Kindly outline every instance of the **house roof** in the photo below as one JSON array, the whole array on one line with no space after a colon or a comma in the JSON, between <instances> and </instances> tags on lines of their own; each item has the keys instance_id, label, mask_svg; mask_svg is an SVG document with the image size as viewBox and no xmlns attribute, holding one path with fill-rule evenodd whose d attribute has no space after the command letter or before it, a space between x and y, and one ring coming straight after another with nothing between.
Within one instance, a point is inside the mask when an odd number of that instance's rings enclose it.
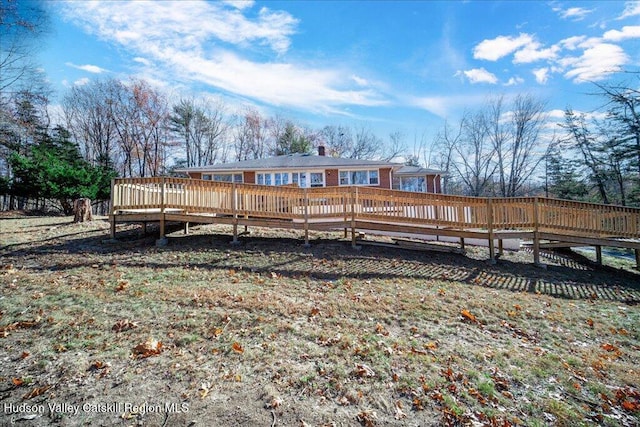
<instances>
[{"instance_id":1,"label":"house roof","mask_svg":"<svg viewBox=\"0 0 640 427\"><path fill-rule=\"evenodd\" d=\"M433 175L442 175L446 173L442 171L434 169L421 167L417 166L404 166L393 172L397 175L402 176L412 176Z\"/></svg>"},{"instance_id":2,"label":"house roof","mask_svg":"<svg viewBox=\"0 0 640 427\"><path fill-rule=\"evenodd\" d=\"M396 169L404 167L401 164L389 162L357 159L341 158L326 156L303 154L291 154L261 159L254 159L236 162L180 169L175 170L179 172L238 172L250 170L294 170L338 168L390 167Z\"/></svg>"}]
</instances>

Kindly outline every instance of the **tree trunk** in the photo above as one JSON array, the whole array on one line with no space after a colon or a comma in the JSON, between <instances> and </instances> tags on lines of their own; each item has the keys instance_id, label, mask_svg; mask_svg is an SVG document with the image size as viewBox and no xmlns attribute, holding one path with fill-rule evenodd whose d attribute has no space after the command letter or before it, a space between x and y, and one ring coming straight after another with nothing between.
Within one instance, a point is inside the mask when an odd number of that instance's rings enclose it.
<instances>
[{"instance_id":1,"label":"tree trunk","mask_svg":"<svg viewBox=\"0 0 640 427\"><path fill-rule=\"evenodd\" d=\"M89 221L92 221L92 217L91 200L87 198L81 198L74 201L74 209L73 207L74 215L74 223Z\"/></svg>"}]
</instances>

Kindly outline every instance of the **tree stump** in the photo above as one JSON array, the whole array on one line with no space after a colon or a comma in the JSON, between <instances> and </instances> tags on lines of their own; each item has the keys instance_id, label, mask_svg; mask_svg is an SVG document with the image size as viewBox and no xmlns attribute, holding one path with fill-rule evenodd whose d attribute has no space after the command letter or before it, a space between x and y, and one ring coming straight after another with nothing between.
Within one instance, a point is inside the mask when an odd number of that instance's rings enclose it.
<instances>
[{"instance_id":1,"label":"tree stump","mask_svg":"<svg viewBox=\"0 0 640 427\"><path fill-rule=\"evenodd\" d=\"M92 215L91 200L87 198L81 198L75 200L73 209L74 215L74 223L89 221L92 221Z\"/></svg>"}]
</instances>

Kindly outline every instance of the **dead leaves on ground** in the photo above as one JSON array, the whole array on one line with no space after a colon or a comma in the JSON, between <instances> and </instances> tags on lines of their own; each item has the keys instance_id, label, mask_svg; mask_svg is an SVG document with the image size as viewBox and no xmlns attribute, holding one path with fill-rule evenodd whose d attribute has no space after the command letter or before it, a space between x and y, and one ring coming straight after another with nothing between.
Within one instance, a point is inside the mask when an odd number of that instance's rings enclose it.
<instances>
[{"instance_id":1,"label":"dead leaves on ground","mask_svg":"<svg viewBox=\"0 0 640 427\"><path fill-rule=\"evenodd\" d=\"M53 386L51 385L45 385L47 386L37 387L33 388L32 390L25 394L22 398L24 400L28 400L41 395L45 393L47 391Z\"/></svg>"},{"instance_id":2,"label":"dead leaves on ground","mask_svg":"<svg viewBox=\"0 0 640 427\"><path fill-rule=\"evenodd\" d=\"M163 343L154 339L150 339L139 345L133 348L133 357L137 359L147 358L153 356L161 354L163 350Z\"/></svg>"},{"instance_id":3,"label":"dead leaves on ground","mask_svg":"<svg viewBox=\"0 0 640 427\"><path fill-rule=\"evenodd\" d=\"M231 347L234 352L239 354L243 354L244 353L244 349L240 343L236 342L234 342Z\"/></svg>"},{"instance_id":4,"label":"dead leaves on ground","mask_svg":"<svg viewBox=\"0 0 640 427\"><path fill-rule=\"evenodd\" d=\"M32 320L18 321L4 326L0 326L0 338L6 338L9 334L10 331L21 329L29 329L34 328L40 325L42 319L38 317Z\"/></svg>"},{"instance_id":5,"label":"dead leaves on ground","mask_svg":"<svg viewBox=\"0 0 640 427\"><path fill-rule=\"evenodd\" d=\"M112 331L118 333L136 328L137 328L137 324L134 322L129 321L128 319L123 319L125 320L120 320L115 323L112 327Z\"/></svg>"},{"instance_id":6,"label":"dead leaves on ground","mask_svg":"<svg viewBox=\"0 0 640 427\"><path fill-rule=\"evenodd\" d=\"M461 311L461 315L463 319L464 320L474 324L476 324L482 327L482 323L476 318L476 316L466 309L462 309Z\"/></svg>"}]
</instances>

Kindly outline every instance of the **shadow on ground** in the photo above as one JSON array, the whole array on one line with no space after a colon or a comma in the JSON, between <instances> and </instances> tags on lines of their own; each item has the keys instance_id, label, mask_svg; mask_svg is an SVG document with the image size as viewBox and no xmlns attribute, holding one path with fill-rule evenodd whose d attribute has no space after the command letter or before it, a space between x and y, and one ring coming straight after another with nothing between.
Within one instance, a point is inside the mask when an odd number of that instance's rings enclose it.
<instances>
[{"instance_id":1,"label":"shadow on ground","mask_svg":"<svg viewBox=\"0 0 640 427\"><path fill-rule=\"evenodd\" d=\"M640 301L640 275L623 270L601 269L583 265L559 255L549 255L554 264L544 269L527 262L511 259L508 253L494 265L482 260L463 255L435 252L420 252L400 249L363 246L358 250L351 248L349 241L321 237L311 241L310 247L305 247L299 238L248 236L241 237L238 245L230 245L231 236L227 234L192 234L187 236L177 233L170 234L167 247L155 248L155 237L151 235L141 236L138 229L131 227L118 233L118 241L110 241L102 230L87 230L84 237L77 237L82 233L69 226L69 233L30 242L14 244L0 248L0 254L13 264L36 270L60 270L100 264L116 263L121 266L159 269L186 266L202 269L241 270L267 274L275 273L284 277L308 277L328 281L346 278L367 280L411 278L421 280L458 281L474 286L513 291L544 294L560 298L577 299L603 299L637 305Z\"/></svg>"}]
</instances>

